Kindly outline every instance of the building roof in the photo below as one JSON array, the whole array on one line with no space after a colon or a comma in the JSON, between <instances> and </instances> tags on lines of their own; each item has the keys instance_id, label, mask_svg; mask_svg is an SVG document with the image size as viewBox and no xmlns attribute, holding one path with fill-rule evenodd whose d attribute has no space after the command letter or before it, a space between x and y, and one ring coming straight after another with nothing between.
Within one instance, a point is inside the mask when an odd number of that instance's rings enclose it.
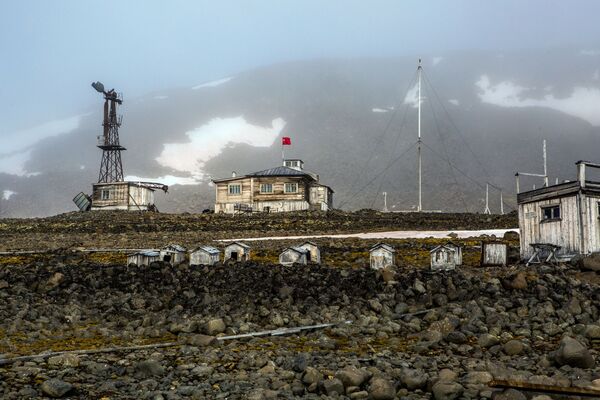
<instances>
[{"instance_id":1,"label":"building roof","mask_svg":"<svg viewBox=\"0 0 600 400\"><path fill-rule=\"evenodd\" d=\"M159 252L151 250L144 250L146 251L141 251L130 255L133 256L137 256L139 255L149 257L157 257L161 254Z\"/></svg>"},{"instance_id":2,"label":"building roof","mask_svg":"<svg viewBox=\"0 0 600 400\"><path fill-rule=\"evenodd\" d=\"M306 245L310 245L316 247L318 247L318 245L313 242L309 241L306 241L304 242L298 246L298 247Z\"/></svg>"},{"instance_id":3,"label":"building roof","mask_svg":"<svg viewBox=\"0 0 600 400\"><path fill-rule=\"evenodd\" d=\"M196 252L201 251L210 254L219 254L220 252L221 251L216 248L211 246L200 246L195 249L191 252Z\"/></svg>"},{"instance_id":4,"label":"building roof","mask_svg":"<svg viewBox=\"0 0 600 400\"><path fill-rule=\"evenodd\" d=\"M161 250L171 250L179 252L185 252L187 251L185 247L175 244L171 244L166 246Z\"/></svg>"},{"instance_id":5,"label":"building roof","mask_svg":"<svg viewBox=\"0 0 600 400\"><path fill-rule=\"evenodd\" d=\"M229 243L226 247L232 246L233 245L237 245L246 249L250 249L250 246L244 243L237 241L236 241Z\"/></svg>"},{"instance_id":6,"label":"building roof","mask_svg":"<svg viewBox=\"0 0 600 400\"><path fill-rule=\"evenodd\" d=\"M375 245L368 251L371 252L379 248L382 248L388 251L395 253L397 251L392 247L384 243L379 243Z\"/></svg>"},{"instance_id":7,"label":"building roof","mask_svg":"<svg viewBox=\"0 0 600 400\"><path fill-rule=\"evenodd\" d=\"M315 179L311 174L304 171L299 170L283 166L279 166L277 167L271 168L264 170L247 174L247 176L289 176L308 177L312 179Z\"/></svg>"},{"instance_id":8,"label":"building roof","mask_svg":"<svg viewBox=\"0 0 600 400\"><path fill-rule=\"evenodd\" d=\"M297 247L287 247L283 252L289 251L293 251L300 254L308 254L309 252L309 250L303 248Z\"/></svg>"},{"instance_id":9,"label":"building roof","mask_svg":"<svg viewBox=\"0 0 600 400\"><path fill-rule=\"evenodd\" d=\"M458 250L458 246L451 244L445 244L443 245L439 245L430 250L430 253L432 253L436 252L441 249L444 248L449 250L455 252Z\"/></svg>"}]
</instances>

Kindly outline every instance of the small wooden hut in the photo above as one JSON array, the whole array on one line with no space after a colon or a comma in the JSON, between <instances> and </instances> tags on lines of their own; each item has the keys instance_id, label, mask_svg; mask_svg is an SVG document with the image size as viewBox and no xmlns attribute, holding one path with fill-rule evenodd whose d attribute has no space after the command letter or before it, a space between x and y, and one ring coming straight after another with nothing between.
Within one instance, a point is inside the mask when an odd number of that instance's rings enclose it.
<instances>
[{"instance_id":1,"label":"small wooden hut","mask_svg":"<svg viewBox=\"0 0 600 400\"><path fill-rule=\"evenodd\" d=\"M482 242L481 249L481 266L506 266L508 258L508 247L507 243L499 241L491 241L489 242Z\"/></svg>"},{"instance_id":2,"label":"small wooden hut","mask_svg":"<svg viewBox=\"0 0 600 400\"><path fill-rule=\"evenodd\" d=\"M431 268L433 271L448 270L454 270L458 266L462 265L462 251L461 247L451 242L436 247L430 251L431 263Z\"/></svg>"},{"instance_id":3,"label":"small wooden hut","mask_svg":"<svg viewBox=\"0 0 600 400\"><path fill-rule=\"evenodd\" d=\"M392 247L386 244L382 243L378 243L369 250L370 256L370 267L373 269L381 269L390 266L395 265L395 256L396 250Z\"/></svg>"},{"instance_id":4,"label":"small wooden hut","mask_svg":"<svg viewBox=\"0 0 600 400\"><path fill-rule=\"evenodd\" d=\"M250 258L250 246L247 245L241 242L232 242L225 247L224 252L224 260L243 261L248 261Z\"/></svg>"},{"instance_id":5,"label":"small wooden hut","mask_svg":"<svg viewBox=\"0 0 600 400\"><path fill-rule=\"evenodd\" d=\"M308 241L300 245L295 247L306 249L309 252L307 256L307 262L312 263L320 264L321 262L320 249L315 243Z\"/></svg>"},{"instance_id":6,"label":"small wooden hut","mask_svg":"<svg viewBox=\"0 0 600 400\"><path fill-rule=\"evenodd\" d=\"M286 266L292 265L296 263L301 264L307 264L310 251L306 249L298 247L288 247L280 254L279 259L279 264Z\"/></svg>"},{"instance_id":7,"label":"small wooden hut","mask_svg":"<svg viewBox=\"0 0 600 400\"><path fill-rule=\"evenodd\" d=\"M174 266L183 263L186 259L187 251L184 247L175 244L171 244L160 250L160 260L164 262L170 263Z\"/></svg>"},{"instance_id":8,"label":"small wooden hut","mask_svg":"<svg viewBox=\"0 0 600 400\"><path fill-rule=\"evenodd\" d=\"M146 250L148 251L142 251L132 254L128 255L127 260L128 265L130 264L134 264L137 266L147 266L153 262L160 260L160 252L155 251Z\"/></svg>"},{"instance_id":9,"label":"small wooden hut","mask_svg":"<svg viewBox=\"0 0 600 400\"><path fill-rule=\"evenodd\" d=\"M190 252L190 265L206 265L211 266L217 264L220 260L220 250L214 247L210 246L200 246Z\"/></svg>"}]
</instances>

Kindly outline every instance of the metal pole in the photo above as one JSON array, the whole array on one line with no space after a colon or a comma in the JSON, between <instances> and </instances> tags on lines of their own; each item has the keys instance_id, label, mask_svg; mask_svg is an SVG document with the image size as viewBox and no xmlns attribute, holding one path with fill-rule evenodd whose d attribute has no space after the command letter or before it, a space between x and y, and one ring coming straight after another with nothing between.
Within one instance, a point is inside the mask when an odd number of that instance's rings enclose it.
<instances>
[{"instance_id":1,"label":"metal pole","mask_svg":"<svg viewBox=\"0 0 600 400\"><path fill-rule=\"evenodd\" d=\"M520 186L519 173L517 173L515 174L516 180L516 193L519 194L520 192Z\"/></svg>"},{"instance_id":2,"label":"metal pole","mask_svg":"<svg viewBox=\"0 0 600 400\"><path fill-rule=\"evenodd\" d=\"M546 141L544 138L543 143L543 152L544 172L544 183L545 187L548 187L549 186L547 170L547 158L546 145Z\"/></svg>"},{"instance_id":3,"label":"metal pole","mask_svg":"<svg viewBox=\"0 0 600 400\"><path fill-rule=\"evenodd\" d=\"M486 183L486 205L485 207L484 214L491 214L491 212L489 208L489 184Z\"/></svg>"},{"instance_id":4,"label":"metal pole","mask_svg":"<svg viewBox=\"0 0 600 400\"><path fill-rule=\"evenodd\" d=\"M500 191L500 211L501 215L504 215L503 198L503 193L504 192Z\"/></svg>"},{"instance_id":5,"label":"metal pole","mask_svg":"<svg viewBox=\"0 0 600 400\"><path fill-rule=\"evenodd\" d=\"M387 192L383 192L382 195L383 193L384 201L384 205L383 212L388 212L387 203Z\"/></svg>"},{"instance_id":6,"label":"metal pole","mask_svg":"<svg viewBox=\"0 0 600 400\"><path fill-rule=\"evenodd\" d=\"M421 148L421 74L422 72L421 59L419 59L418 72L418 139L417 143L418 161L418 212L422 211L422 171Z\"/></svg>"}]
</instances>

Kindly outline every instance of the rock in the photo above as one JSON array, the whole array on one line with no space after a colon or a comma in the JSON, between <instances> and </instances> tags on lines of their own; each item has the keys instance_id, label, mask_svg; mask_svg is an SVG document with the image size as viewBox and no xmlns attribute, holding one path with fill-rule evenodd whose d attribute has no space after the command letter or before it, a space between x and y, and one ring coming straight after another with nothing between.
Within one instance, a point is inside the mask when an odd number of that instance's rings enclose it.
<instances>
[{"instance_id":1,"label":"rock","mask_svg":"<svg viewBox=\"0 0 600 400\"><path fill-rule=\"evenodd\" d=\"M487 334L482 334L478 339L478 343L480 347L487 348L491 347L498 344L500 341L498 337L494 335L489 334L485 333Z\"/></svg>"},{"instance_id":2,"label":"rock","mask_svg":"<svg viewBox=\"0 0 600 400\"><path fill-rule=\"evenodd\" d=\"M463 333L459 331L453 331L448 333L445 339L447 342L457 344L463 344L467 342L467 336Z\"/></svg>"},{"instance_id":3,"label":"rock","mask_svg":"<svg viewBox=\"0 0 600 400\"><path fill-rule=\"evenodd\" d=\"M401 382L407 389L412 391L424 388L427 383L428 379L427 374L423 370L419 369L415 369L403 368L401 372L399 377Z\"/></svg>"},{"instance_id":4,"label":"rock","mask_svg":"<svg viewBox=\"0 0 600 400\"><path fill-rule=\"evenodd\" d=\"M352 366L348 366L343 369L335 373L335 377L341 380L345 387L351 386L355 386L360 387L364 382L370 378L370 373L365 370L360 370L357 368Z\"/></svg>"},{"instance_id":5,"label":"rock","mask_svg":"<svg viewBox=\"0 0 600 400\"><path fill-rule=\"evenodd\" d=\"M334 394L334 393L341 394L339 395L344 394L344 386L341 380L337 379L338 378L334 378L332 379L328 379L323 382L323 387L325 391L326 394L330 396Z\"/></svg>"},{"instance_id":6,"label":"rock","mask_svg":"<svg viewBox=\"0 0 600 400\"><path fill-rule=\"evenodd\" d=\"M397 281L396 280L397 272L398 272L397 268L394 266L387 266L378 271L379 272L384 282L388 283Z\"/></svg>"},{"instance_id":7,"label":"rock","mask_svg":"<svg viewBox=\"0 0 600 400\"><path fill-rule=\"evenodd\" d=\"M66 395L74 387L69 383L65 382L58 379L51 379L43 382L41 386L42 392L48 396L54 398L60 398Z\"/></svg>"},{"instance_id":8,"label":"rock","mask_svg":"<svg viewBox=\"0 0 600 400\"><path fill-rule=\"evenodd\" d=\"M581 259L580 264L582 269L592 271L596 271L596 272L600 271L600 253L592 253L592 254L588 256Z\"/></svg>"},{"instance_id":9,"label":"rock","mask_svg":"<svg viewBox=\"0 0 600 400\"><path fill-rule=\"evenodd\" d=\"M5 280L0 280L0 289L4 289L9 287L8 281L7 283Z\"/></svg>"},{"instance_id":10,"label":"rock","mask_svg":"<svg viewBox=\"0 0 600 400\"><path fill-rule=\"evenodd\" d=\"M598 325L589 325L585 327L584 335L589 339L600 339L600 326Z\"/></svg>"},{"instance_id":11,"label":"rock","mask_svg":"<svg viewBox=\"0 0 600 400\"><path fill-rule=\"evenodd\" d=\"M586 347L576 340L570 337L566 336L561 341L558 349L550 355L559 366L568 365L573 367L586 368L591 368L596 364L592 355L591 355Z\"/></svg>"},{"instance_id":12,"label":"rock","mask_svg":"<svg viewBox=\"0 0 600 400\"><path fill-rule=\"evenodd\" d=\"M369 388L370 395L373 400L394 400L396 393L394 385L392 382L386 379L377 377L372 379L370 385L370 390Z\"/></svg>"},{"instance_id":13,"label":"rock","mask_svg":"<svg viewBox=\"0 0 600 400\"><path fill-rule=\"evenodd\" d=\"M65 367L78 367L80 363L80 358L76 354L67 353L63 354L48 358L48 365L54 366Z\"/></svg>"},{"instance_id":14,"label":"rock","mask_svg":"<svg viewBox=\"0 0 600 400\"><path fill-rule=\"evenodd\" d=\"M521 272L523 271L517 273L515 277L511 280L510 287L513 289L519 290L523 290L527 288L528 284L527 283L526 276L525 272Z\"/></svg>"},{"instance_id":15,"label":"rock","mask_svg":"<svg viewBox=\"0 0 600 400\"><path fill-rule=\"evenodd\" d=\"M381 312L382 308L383 308L381 303L376 299L370 299L368 302L369 305L372 310L378 313Z\"/></svg>"},{"instance_id":16,"label":"rock","mask_svg":"<svg viewBox=\"0 0 600 400\"><path fill-rule=\"evenodd\" d=\"M56 272L49 278L46 284L46 288L49 290L54 288L60 285L64 280L64 276L61 272Z\"/></svg>"},{"instance_id":17,"label":"rock","mask_svg":"<svg viewBox=\"0 0 600 400\"><path fill-rule=\"evenodd\" d=\"M192 346L199 347L203 347L218 343L216 337L207 335L199 334L191 334L182 336L184 343Z\"/></svg>"},{"instance_id":18,"label":"rock","mask_svg":"<svg viewBox=\"0 0 600 400\"><path fill-rule=\"evenodd\" d=\"M527 397L521 392L515 389L510 388L499 394L494 397L494 400L527 400Z\"/></svg>"},{"instance_id":19,"label":"rock","mask_svg":"<svg viewBox=\"0 0 600 400\"><path fill-rule=\"evenodd\" d=\"M491 373L484 371L469 371L464 378L464 382L470 384L476 384L481 385L486 384L493 380L493 377Z\"/></svg>"},{"instance_id":20,"label":"rock","mask_svg":"<svg viewBox=\"0 0 600 400\"><path fill-rule=\"evenodd\" d=\"M217 334L225 332L226 326L223 320L224 319L219 318L217 319L212 319L208 321L205 325L204 330L206 334L213 336Z\"/></svg>"},{"instance_id":21,"label":"rock","mask_svg":"<svg viewBox=\"0 0 600 400\"><path fill-rule=\"evenodd\" d=\"M553 400L550 396L544 395L539 395L532 397L531 400Z\"/></svg>"},{"instance_id":22,"label":"rock","mask_svg":"<svg viewBox=\"0 0 600 400\"><path fill-rule=\"evenodd\" d=\"M165 373L165 369L158 361L154 360L147 360L139 362L135 365L135 369L138 376L145 378L149 378L155 376L160 376Z\"/></svg>"},{"instance_id":23,"label":"rock","mask_svg":"<svg viewBox=\"0 0 600 400\"><path fill-rule=\"evenodd\" d=\"M213 374L214 368L205 364L204 364L196 366L190 372L193 376L200 377L207 377Z\"/></svg>"},{"instance_id":24,"label":"rock","mask_svg":"<svg viewBox=\"0 0 600 400\"><path fill-rule=\"evenodd\" d=\"M435 400L452 400L460 398L464 390L463 386L458 383L454 382L439 381L433 385L432 389L433 395Z\"/></svg>"},{"instance_id":25,"label":"rock","mask_svg":"<svg viewBox=\"0 0 600 400\"><path fill-rule=\"evenodd\" d=\"M511 356L518 355L524 352L525 346L521 341L517 340L510 340L504 344L503 349L506 354Z\"/></svg>"},{"instance_id":26,"label":"rock","mask_svg":"<svg viewBox=\"0 0 600 400\"><path fill-rule=\"evenodd\" d=\"M366 391L358 391L353 393L349 396L351 400L361 400L368 399L369 395L370 394Z\"/></svg>"},{"instance_id":27,"label":"rock","mask_svg":"<svg viewBox=\"0 0 600 400\"><path fill-rule=\"evenodd\" d=\"M437 380L439 381L448 382L453 382L457 380L458 375L455 371L448 369L443 369L439 371Z\"/></svg>"},{"instance_id":28,"label":"rock","mask_svg":"<svg viewBox=\"0 0 600 400\"><path fill-rule=\"evenodd\" d=\"M309 385L318 383L321 380L323 376L321 372L320 372L316 369L312 367L306 367L305 371L303 375L302 380L305 384Z\"/></svg>"},{"instance_id":29,"label":"rock","mask_svg":"<svg viewBox=\"0 0 600 400\"><path fill-rule=\"evenodd\" d=\"M263 375L268 374L273 374L275 371L275 364L271 361L270 360L267 364L258 370L258 373Z\"/></svg>"}]
</instances>

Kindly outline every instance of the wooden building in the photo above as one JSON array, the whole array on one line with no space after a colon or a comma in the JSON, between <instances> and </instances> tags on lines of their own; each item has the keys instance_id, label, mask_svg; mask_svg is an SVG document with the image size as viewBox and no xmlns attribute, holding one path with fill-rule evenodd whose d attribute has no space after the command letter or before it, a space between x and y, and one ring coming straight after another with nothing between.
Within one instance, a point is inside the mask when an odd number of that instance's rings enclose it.
<instances>
[{"instance_id":1,"label":"wooden building","mask_svg":"<svg viewBox=\"0 0 600 400\"><path fill-rule=\"evenodd\" d=\"M431 270L437 271L442 270L454 270L458 266L462 265L462 251L461 247L451 242L436 247L430 251L431 262L430 262Z\"/></svg>"},{"instance_id":2,"label":"wooden building","mask_svg":"<svg viewBox=\"0 0 600 400\"><path fill-rule=\"evenodd\" d=\"M295 263L300 264L307 264L310 251L304 248L296 247L289 247L282 252L279 257L279 262L281 265L288 266L295 264Z\"/></svg>"},{"instance_id":3,"label":"wooden building","mask_svg":"<svg viewBox=\"0 0 600 400\"><path fill-rule=\"evenodd\" d=\"M141 251L136 253L128 255L127 260L128 265L130 264L134 264L138 266L147 266L153 262L160 260L160 253L156 251Z\"/></svg>"},{"instance_id":4,"label":"wooden building","mask_svg":"<svg viewBox=\"0 0 600 400\"><path fill-rule=\"evenodd\" d=\"M234 242L227 245L224 250L224 260L242 261L246 261L250 260L250 246L247 245L241 242Z\"/></svg>"},{"instance_id":5,"label":"wooden building","mask_svg":"<svg viewBox=\"0 0 600 400\"><path fill-rule=\"evenodd\" d=\"M210 246L201 246L190 252L190 265L206 265L211 266L217 264L220 260L220 250L214 247Z\"/></svg>"},{"instance_id":6,"label":"wooden building","mask_svg":"<svg viewBox=\"0 0 600 400\"><path fill-rule=\"evenodd\" d=\"M240 176L234 173L232 177L214 180L216 194L215 213L225 213L234 214L238 212L279 212L309 210L320 210L325 211L333 208L333 190L329 187L320 183L318 175L305 171L302 160L284 160L283 166L277 167Z\"/></svg>"},{"instance_id":7,"label":"wooden building","mask_svg":"<svg viewBox=\"0 0 600 400\"><path fill-rule=\"evenodd\" d=\"M600 164L583 161L576 162L577 170L577 180L523 192L517 194L520 235L520 255L522 259L528 259L534 256L537 244L558 246L556 253L559 257L566 258L580 254L586 255L600 250L600 182L593 181L586 179L587 168L600 168Z\"/></svg>"},{"instance_id":8,"label":"wooden building","mask_svg":"<svg viewBox=\"0 0 600 400\"><path fill-rule=\"evenodd\" d=\"M481 247L481 266L506 266L508 262L508 244L504 242L498 241L490 241L488 242L482 242Z\"/></svg>"},{"instance_id":9,"label":"wooden building","mask_svg":"<svg viewBox=\"0 0 600 400\"><path fill-rule=\"evenodd\" d=\"M137 211L157 211L154 201L154 193L156 189L160 189L166 192L169 188L164 185L140 182L111 182L109 183L99 183L93 184L93 190L91 198L91 210L114 210Z\"/></svg>"},{"instance_id":10,"label":"wooden building","mask_svg":"<svg viewBox=\"0 0 600 400\"><path fill-rule=\"evenodd\" d=\"M370 256L370 267L373 269L381 269L386 267L395 265L395 258L396 250L392 247L386 244L382 243L378 243L369 250Z\"/></svg>"},{"instance_id":11,"label":"wooden building","mask_svg":"<svg viewBox=\"0 0 600 400\"><path fill-rule=\"evenodd\" d=\"M172 244L167 246L160 250L160 260L172 264L173 266L178 265L186 261L187 251L183 246Z\"/></svg>"},{"instance_id":12,"label":"wooden building","mask_svg":"<svg viewBox=\"0 0 600 400\"><path fill-rule=\"evenodd\" d=\"M307 262L310 263L314 263L319 264L321 263L321 259L320 250L318 246L315 243L308 241L300 245L295 247L302 248L309 251L308 252L307 257Z\"/></svg>"}]
</instances>

